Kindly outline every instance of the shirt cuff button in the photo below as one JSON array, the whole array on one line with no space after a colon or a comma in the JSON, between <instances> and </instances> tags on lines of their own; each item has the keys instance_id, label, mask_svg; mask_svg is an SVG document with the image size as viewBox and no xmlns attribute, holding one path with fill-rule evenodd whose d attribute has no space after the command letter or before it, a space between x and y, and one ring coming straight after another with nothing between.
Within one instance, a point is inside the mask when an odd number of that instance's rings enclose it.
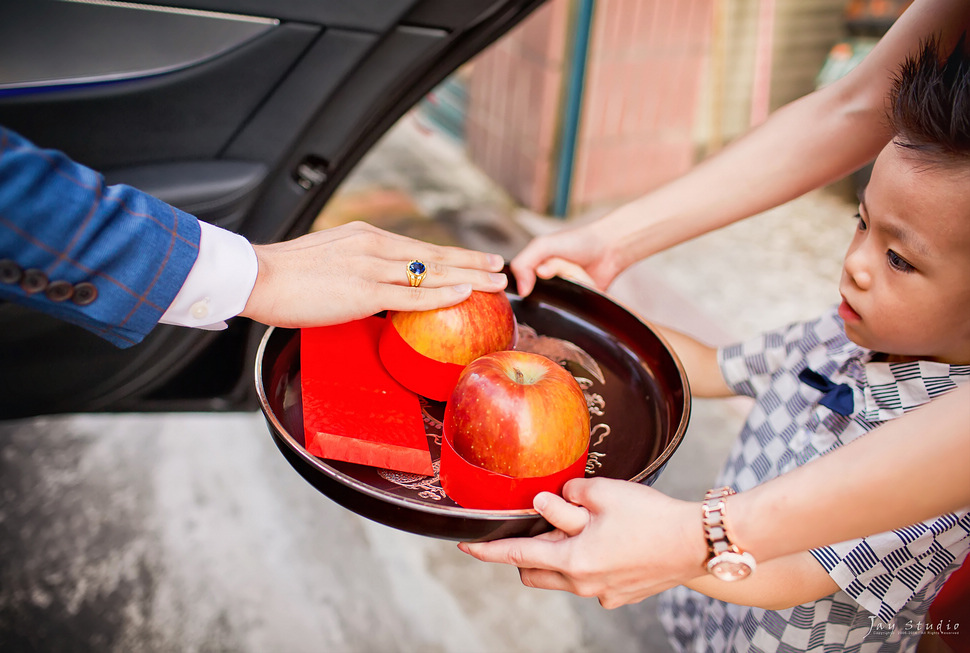
<instances>
[{"instance_id":1,"label":"shirt cuff button","mask_svg":"<svg viewBox=\"0 0 970 653\"><path fill-rule=\"evenodd\" d=\"M191 317L197 320L202 320L209 316L209 304L208 299L202 299L192 304L190 308L190 313Z\"/></svg>"}]
</instances>

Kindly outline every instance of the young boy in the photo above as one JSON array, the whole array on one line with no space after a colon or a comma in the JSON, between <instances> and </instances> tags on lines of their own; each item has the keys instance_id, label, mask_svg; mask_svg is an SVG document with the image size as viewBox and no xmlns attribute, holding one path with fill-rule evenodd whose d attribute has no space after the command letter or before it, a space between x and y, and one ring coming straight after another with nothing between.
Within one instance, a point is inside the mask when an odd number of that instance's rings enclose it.
<instances>
[{"instance_id":1,"label":"young boy","mask_svg":"<svg viewBox=\"0 0 970 653\"><path fill-rule=\"evenodd\" d=\"M844 260L840 307L814 321L793 325L750 342L715 351L679 334L665 333L684 362L694 396L749 395L757 401L717 483L741 492L801 465L970 380L970 59L962 42L944 63L932 41L902 67L891 101L891 123L896 136L877 158L870 182L860 202L857 231ZM677 651L913 651L922 634L954 625L926 624L926 611L948 576L959 567L970 547L970 515L962 511L895 531L766 562L744 581L728 582L706 575L661 597L661 618ZM893 505L873 505L872 510L893 510ZM730 514L724 521L730 538ZM912 446L921 446L916 432Z\"/></svg>"}]
</instances>

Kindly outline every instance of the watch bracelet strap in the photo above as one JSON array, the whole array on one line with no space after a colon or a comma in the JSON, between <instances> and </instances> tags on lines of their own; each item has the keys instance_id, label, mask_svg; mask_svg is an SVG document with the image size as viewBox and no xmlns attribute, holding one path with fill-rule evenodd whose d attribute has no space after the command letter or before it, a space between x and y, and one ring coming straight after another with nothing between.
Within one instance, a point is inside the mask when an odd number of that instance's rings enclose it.
<instances>
[{"instance_id":1,"label":"watch bracelet strap","mask_svg":"<svg viewBox=\"0 0 970 653\"><path fill-rule=\"evenodd\" d=\"M710 559L726 552L743 553L739 547L732 542L727 532L724 520L726 513L726 498L737 493L729 487L707 490L703 506L703 526Z\"/></svg>"}]
</instances>

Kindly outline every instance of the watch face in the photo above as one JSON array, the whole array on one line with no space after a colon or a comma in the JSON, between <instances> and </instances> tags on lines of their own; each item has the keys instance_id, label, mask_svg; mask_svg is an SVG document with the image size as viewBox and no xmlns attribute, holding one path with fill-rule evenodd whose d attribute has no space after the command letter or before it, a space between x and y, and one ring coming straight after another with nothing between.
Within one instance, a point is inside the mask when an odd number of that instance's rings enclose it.
<instances>
[{"instance_id":1,"label":"watch face","mask_svg":"<svg viewBox=\"0 0 970 653\"><path fill-rule=\"evenodd\" d=\"M708 569L712 575L721 580L726 581L734 581L743 579L750 575L752 571L752 567L745 558L744 554L732 553L723 553L712 559L708 565Z\"/></svg>"}]
</instances>

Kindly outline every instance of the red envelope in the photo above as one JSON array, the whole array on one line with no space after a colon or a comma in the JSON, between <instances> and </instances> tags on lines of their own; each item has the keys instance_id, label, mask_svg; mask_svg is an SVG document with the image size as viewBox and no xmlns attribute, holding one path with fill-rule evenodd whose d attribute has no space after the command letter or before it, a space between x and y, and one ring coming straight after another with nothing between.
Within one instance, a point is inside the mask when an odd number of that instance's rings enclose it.
<instances>
[{"instance_id":1,"label":"red envelope","mask_svg":"<svg viewBox=\"0 0 970 653\"><path fill-rule=\"evenodd\" d=\"M433 469L418 397L402 386L388 374L379 358L378 343L384 320L378 317L369 318L340 325L303 329L301 333L301 368L304 422L307 452L318 457L368 465L415 474L432 475Z\"/></svg>"}]
</instances>

